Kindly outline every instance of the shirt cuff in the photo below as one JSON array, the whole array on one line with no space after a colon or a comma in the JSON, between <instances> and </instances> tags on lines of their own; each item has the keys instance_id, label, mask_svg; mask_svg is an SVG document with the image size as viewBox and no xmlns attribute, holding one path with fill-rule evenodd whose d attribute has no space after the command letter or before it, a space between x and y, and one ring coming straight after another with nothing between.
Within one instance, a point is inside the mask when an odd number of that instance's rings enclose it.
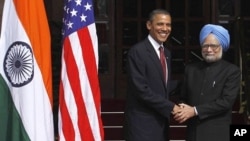
<instances>
[{"instance_id":1,"label":"shirt cuff","mask_svg":"<svg viewBox=\"0 0 250 141\"><path fill-rule=\"evenodd\" d=\"M199 115L198 114L196 107L194 106L195 115Z\"/></svg>"}]
</instances>

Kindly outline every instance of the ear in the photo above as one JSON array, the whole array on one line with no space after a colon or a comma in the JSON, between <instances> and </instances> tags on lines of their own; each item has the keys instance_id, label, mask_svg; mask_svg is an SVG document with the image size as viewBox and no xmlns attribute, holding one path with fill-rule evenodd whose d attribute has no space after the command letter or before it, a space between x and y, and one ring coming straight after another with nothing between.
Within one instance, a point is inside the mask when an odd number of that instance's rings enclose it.
<instances>
[{"instance_id":1,"label":"ear","mask_svg":"<svg viewBox=\"0 0 250 141\"><path fill-rule=\"evenodd\" d=\"M146 24L147 29L150 30L152 25L151 21L148 20Z\"/></svg>"}]
</instances>

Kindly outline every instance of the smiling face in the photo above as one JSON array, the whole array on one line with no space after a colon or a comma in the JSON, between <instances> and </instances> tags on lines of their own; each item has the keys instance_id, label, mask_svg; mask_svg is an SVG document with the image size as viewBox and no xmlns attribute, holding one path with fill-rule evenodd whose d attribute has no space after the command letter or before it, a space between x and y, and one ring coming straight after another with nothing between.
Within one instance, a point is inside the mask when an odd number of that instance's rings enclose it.
<instances>
[{"instance_id":1,"label":"smiling face","mask_svg":"<svg viewBox=\"0 0 250 141\"><path fill-rule=\"evenodd\" d=\"M166 14L155 14L151 20L147 21L147 29L149 30L149 34L151 35L154 40L155 40L160 44L161 44L166 41L171 32L171 16Z\"/></svg>"}]
</instances>

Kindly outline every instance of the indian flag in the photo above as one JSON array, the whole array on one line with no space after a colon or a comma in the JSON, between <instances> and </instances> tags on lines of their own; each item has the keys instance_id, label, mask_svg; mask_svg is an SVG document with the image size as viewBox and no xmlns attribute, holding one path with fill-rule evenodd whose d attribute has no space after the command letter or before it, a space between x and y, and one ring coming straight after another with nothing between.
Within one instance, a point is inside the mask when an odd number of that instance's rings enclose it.
<instances>
[{"instance_id":1,"label":"indian flag","mask_svg":"<svg viewBox=\"0 0 250 141\"><path fill-rule=\"evenodd\" d=\"M47 19L44 6L43 0L5 0L2 21L0 44L0 109L0 141L54 141L53 113L52 112L52 83L51 60L50 35Z\"/></svg>"}]
</instances>

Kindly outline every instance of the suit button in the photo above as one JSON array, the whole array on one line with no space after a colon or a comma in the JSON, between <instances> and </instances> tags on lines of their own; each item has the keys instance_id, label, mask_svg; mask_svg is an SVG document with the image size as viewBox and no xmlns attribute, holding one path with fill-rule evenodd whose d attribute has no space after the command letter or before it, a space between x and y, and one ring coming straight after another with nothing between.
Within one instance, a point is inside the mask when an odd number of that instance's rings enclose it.
<instances>
[{"instance_id":1,"label":"suit button","mask_svg":"<svg viewBox=\"0 0 250 141\"><path fill-rule=\"evenodd\" d=\"M204 95L202 92L201 95Z\"/></svg>"}]
</instances>

